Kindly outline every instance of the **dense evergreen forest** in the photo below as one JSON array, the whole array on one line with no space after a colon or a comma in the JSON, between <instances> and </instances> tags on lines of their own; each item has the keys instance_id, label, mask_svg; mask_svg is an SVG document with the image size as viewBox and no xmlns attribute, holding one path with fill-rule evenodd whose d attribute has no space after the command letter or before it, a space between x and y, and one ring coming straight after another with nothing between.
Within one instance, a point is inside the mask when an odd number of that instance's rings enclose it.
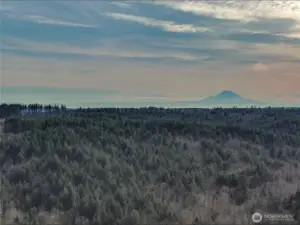
<instances>
[{"instance_id":1,"label":"dense evergreen forest","mask_svg":"<svg viewBox=\"0 0 300 225\"><path fill-rule=\"evenodd\" d=\"M300 222L300 109L293 108L169 109L148 107L137 109L109 108L68 110L65 106L2 104L0 108L0 135L1 207L0 224L23 224L96 225L181 224L236 224L240 225L253 224L251 218L252 212L287 213L293 214L294 220Z\"/></svg>"}]
</instances>

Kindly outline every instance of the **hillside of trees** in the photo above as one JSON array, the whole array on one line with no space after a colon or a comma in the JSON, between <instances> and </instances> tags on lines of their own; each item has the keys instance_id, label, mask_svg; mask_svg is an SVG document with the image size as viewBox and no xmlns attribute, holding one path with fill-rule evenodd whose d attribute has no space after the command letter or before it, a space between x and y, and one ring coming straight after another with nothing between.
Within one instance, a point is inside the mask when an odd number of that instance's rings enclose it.
<instances>
[{"instance_id":1,"label":"hillside of trees","mask_svg":"<svg viewBox=\"0 0 300 225\"><path fill-rule=\"evenodd\" d=\"M0 167L1 177L0 194L1 206L0 225L18 225L22 224L95 225L182 224L233 224L240 225L253 224L251 217L254 212L283 213L293 214L294 222L300 224L300 109L294 108L169 109L157 108L109 108L68 110L65 106L2 104L0 108Z\"/></svg>"}]
</instances>

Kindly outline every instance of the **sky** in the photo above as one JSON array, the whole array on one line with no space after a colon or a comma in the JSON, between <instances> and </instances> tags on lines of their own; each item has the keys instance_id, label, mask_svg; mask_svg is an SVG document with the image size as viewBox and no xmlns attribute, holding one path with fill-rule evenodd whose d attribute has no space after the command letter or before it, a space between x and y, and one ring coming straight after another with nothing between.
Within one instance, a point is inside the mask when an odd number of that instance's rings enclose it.
<instances>
[{"instance_id":1,"label":"sky","mask_svg":"<svg viewBox=\"0 0 300 225\"><path fill-rule=\"evenodd\" d=\"M1 36L1 102L28 102L60 103L72 106L96 106L100 103L111 104L151 104L155 102L163 105L178 101L195 101L207 96L213 95L223 90L231 90L247 98L265 101L278 101L286 103L300 103L300 1L162 1L107 1L103 0L85 1L81 0L69 1L65 0L55 1L22 1L4 0L0 4Z\"/></svg>"}]
</instances>

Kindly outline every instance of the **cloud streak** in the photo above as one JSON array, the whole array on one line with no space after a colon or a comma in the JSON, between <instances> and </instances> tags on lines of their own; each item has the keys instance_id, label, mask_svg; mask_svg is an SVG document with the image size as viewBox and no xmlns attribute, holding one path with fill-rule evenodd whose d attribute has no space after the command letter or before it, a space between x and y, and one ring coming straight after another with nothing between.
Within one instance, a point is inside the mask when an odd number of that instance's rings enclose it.
<instances>
[{"instance_id":1,"label":"cloud streak","mask_svg":"<svg viewBox=\"0 0 300 225\"><path fill-rule=\"evenodd\" d=\"M203 56L195 55L184 52L164 51L143 50L139 50L132 48L130 49L125 47L121 48L107 47L100 47L84 48L58 44L36 43L32 42L19 40L15 39L10 39L8 44L4 46L4 50L23 50L33 52L33 51L49 53L62 54L73 54L90 56L97 57L112 57L119 58L152 59L168 59L184 61L200 61L208 57Z\"/></svg>"},{"instance_id":2,"label":"cloud streak","mask_svg":"<svg viewBox=\"0 0 300 225\"><path fill-rule=\"evenodd\" d=\"M287 19L292 19L296 20L300 22L300 5L299 1L189 1L179 2L155 1L155 4L164 5L184 12L188 12L193 13L197 15L203 15L212 16L221 19L232 20L245 21L258 20L262 18L268 18L272 19L276 18Z\"/></svg>"},{"instance_id":3,"label":"cloud streak","mask_svg":"<svg viewBox=\"0 0 300 225\"><path fill-rule=\"evenodd\" d=\"M111 2L112 5L115 5L121 8L129 8L132 6L130 4L122 2Z\"/></svg>"},{"instance_id":4,"label":"cloud streak","mask_svg":"<svg viewBox=\"0 0 300 225\"><path fill-rule=\"evenodd\" d=\"M162 29L165 31L169 32L186 33L199 33L212 31L210 29L202 27L200 27L190 24L176 24L175 22L169 21L158 20L146 17L144 17L132 15L117 13L104 13L105 16L113 18L117 20L122 20L139 23L144 25L146 26L157 27Z\"/></svg>"},{"instance_id":5,"label":"cloud streak","mask_svg":"<svg viewBox=\"0 0 300 225\"><path fill-rule=\"evenodd\" d=\"M56 25L63 26L80 27L87 27L91 28L96 26L93 25L89 25L85 24L76 23L65 21L53 19L47 18L42 16L30 15L23 18L30 20L28 21L30 21L42 24Z\"/></svg>"},{"instance_id":6,"label":"cloud streak","mask_svg":"<svg viewBox=\"0 0 300 225\"><path fill-rule=\"evenodd\" d=\"M9 16L9 17L21 20L29 21L34 23L52 25L61 26L76 27L91 28L95 28L96 26L94 25L84 24L67 21L50 18L38 15L18 15L14 13L11 13L7 15Z\"/></svg>"}]
</instances>

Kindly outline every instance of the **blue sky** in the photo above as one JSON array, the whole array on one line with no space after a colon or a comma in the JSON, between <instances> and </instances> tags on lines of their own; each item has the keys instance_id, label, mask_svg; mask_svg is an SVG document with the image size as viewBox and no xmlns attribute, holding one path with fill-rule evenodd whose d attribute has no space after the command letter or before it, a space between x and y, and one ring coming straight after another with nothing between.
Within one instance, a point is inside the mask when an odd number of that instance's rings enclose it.
<instances>
[{"instance_id":1,"label":"blue sky","mask_svg":"<svg viewBox=\"0 0 300 225\"><path fill-rule=\"evenodd\" d=\"M33 1L5 1L0 5L2 62L1 67L1 86L7 86L2 92L2 101L59 101L65 104L84 104L97 105L98 101L119 104L126 102L169 102L200 99L205 96L211 95L225 89L230 89L248 98L269 101L279 101L300 104L300 1L148 1L139 2L115 1ZM77 95L69 94L71 89Z\"/></svg>"}]
</instances>

